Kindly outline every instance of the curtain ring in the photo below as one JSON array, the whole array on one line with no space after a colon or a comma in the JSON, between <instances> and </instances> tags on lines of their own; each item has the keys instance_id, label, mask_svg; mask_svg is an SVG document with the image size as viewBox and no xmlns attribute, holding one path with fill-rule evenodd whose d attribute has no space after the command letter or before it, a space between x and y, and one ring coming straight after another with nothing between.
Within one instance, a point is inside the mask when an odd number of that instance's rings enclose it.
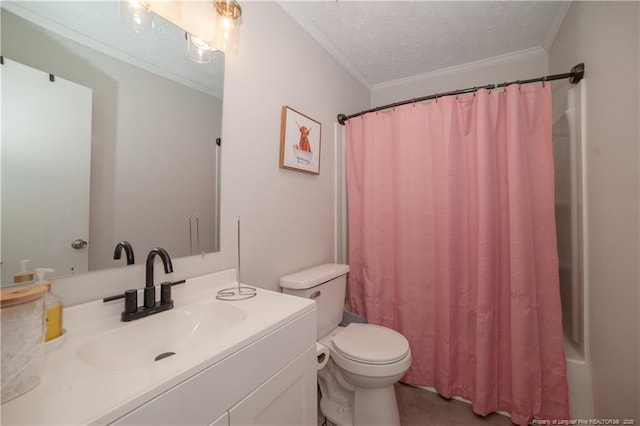
<instances>
[{"instance_id":1,"label":"curtain ring","mask_svg":"<svg viewBox=\"0 0 640 426\"><path fill-rule=\"evenodd\" d=\"M459 97L459 90L456 90L456 99L460 98Z\"/></svg>"},{"instance_id":2,"label":"curtain ring","mask_svg":"<svg viewBox=\"0 0 640 426\"><path fill-rule=\"evenodd\" d=\"M415 98L413 98L412 101L413 106L415 109Z\"/></svg>"},{"instance_id":3,"label":"curtain ring","mask_svg":"<svg viewBox=\"0 0 640 426\"><path fill-rule=\"evenodd\" d=\"M477 89L475 85L473 88L474 92L473 93L474 98L476 95L476 93L478 89Z\"/></svg>"},{"instance_id":4,"label":"curtain ring","mask_svg":"<svg viewBox=\"0 0 640 426\"><path fill-rule=\"evenodd\" d=\"M542 85L543 89L545 87L546 77L547 76L543 76L542 79Z\"/></svg>"},{"instance_id":5,"label":"curtain ring","mask_svg":"<svg viewBox=\"0 0 640 426\"><path fill-rule=\"evenodd\" d=\"M364 113L365 115L364 111L361 111L360 116L361 119L363 119Z\"/></svg>"},{"instance_id":6,"label":"curtain ring","mask_svg":"<svg viewBox=\"0 0 640 426\"><path fill-rule=\"evenodd\" d=\"M435 103L438 103L438 99L439 95L437 92L435 95Z\"/></svg>"},{"instance_id":7,"label":"curtain ring","mask_svg":"<svg viewBox=\"0 0 640 426\"><path fill-rule=\"evenodd\" d=\"M495 87L495 84L491 85L493 84L489 84L488 87L488 94L490 95L492 91Z\"/></svg>"},{"instance_id":8,"label":"curtain ring","mask_svg":"<svg viewBox=\"0 0 640 426\"><path fill-rule=\"evenodd\" d=\"M375 110L376 115L379 115L378 110L379 112L379 106L377 106L376 105Z\"/></svg>"},{"instance_id":9,"label":"curtain ring","mask_svg":"<svg viewBox=\"0 0 640 426\"><path fill-rule=\"evenodd\" d=\"M396 102L392 103L392 110L395 111L396 104L394 103Z\"/></svg>"},{"instance_id":10,"label":"curtain ring","mask_svg":"<svg viewBox=\"0 0 640 426\"><path fill-rule=\"evenodd\" d=\"M521 81L519 80L517 80L518 88L519 91L521 91Z\"/></svg>"}]
</instances>

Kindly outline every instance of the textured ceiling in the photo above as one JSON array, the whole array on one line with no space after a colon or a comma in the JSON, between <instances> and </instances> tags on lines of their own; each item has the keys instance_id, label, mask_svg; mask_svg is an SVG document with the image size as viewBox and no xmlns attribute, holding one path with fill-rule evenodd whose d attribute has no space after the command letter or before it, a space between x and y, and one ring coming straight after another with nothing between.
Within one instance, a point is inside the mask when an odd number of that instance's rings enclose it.
<instances>
[{"instance_id":1,"label":"textured ceiling","mask_svg":"<svg viewBox=\"0 0 640 426\"><path fill-rule=\"evenodd\" d=\"M568 8L569 2L546 1L339 1L281 2L282 7L356 76L368 87L390 82L484 59L537 47L548 49Z\"/></svg>"},{"instance_id":2,"label":"textured ceiling","mask_svg":"<svg viewBox=\"0 0 640 426\"><path fill-rule=\"evenodd\" d=\"M154 16L154 28L150 32L137 34L119 20L118 1L10 1L4 0L1 5L6 10L47 29L142 68L222 99L224 75L224 54L215 53L212 62L205 64L199 64L190 60L187 55L187 44L184 31L158 16Z\"/></svg>"}]
</instances>

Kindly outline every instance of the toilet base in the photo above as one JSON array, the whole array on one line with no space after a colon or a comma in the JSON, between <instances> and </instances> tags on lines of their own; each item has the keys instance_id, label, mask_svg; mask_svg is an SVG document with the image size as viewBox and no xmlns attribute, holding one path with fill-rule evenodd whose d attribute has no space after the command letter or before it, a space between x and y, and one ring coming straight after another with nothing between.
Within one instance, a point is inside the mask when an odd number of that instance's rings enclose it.
<instances>
[{"instance_id":1,"label":"toilet base","mask_svg":"<svg viewBox=\"0 0 640 426\"><path fill-rule=\"evenodd\" d=\"M378 380L351 374L340 369L330 358L324 368L318 371L318 381L321 395L320 402L320 411L329 421L338 426L400 426L400 421L393 382L394 384L400 377L387 378L388 385L379 387L364 387L374 385L379 386ZM362 386L358 386L345 380L345 375L350 377L352 381Z\"/></svg>"},{"instance_id":2,"label":"toilet base","mask_svg":"<svg viewBox=\"0 0 640 426\"><path fill-rule=\"evenodd\" d=\"M329 421L338 426L353 426L353 408L347 408L331 400L327 396L322 396L320 402L320 411Z\"/></svg>"},{"instance_id":3,"label":"toilet base","mask_svg":"<svg viewBox=\"0 0 640 426\"><path fill-rule=\"evenodd\" d=\"M400 420L395 393L393 385L380 388L366 388L356 387L355 391L354 406L355 407L354 420L355 425L380 426L400 426Z\"/></svg>"},{"instance_id":4,"label":"toilet base","mask_svg":"<svg viewBox=\"0 0 640 426\"><path fill-rule=\"evenodd\" d=\"M368 388L356 388L354 395L354 408L347 407L329 399L329 397L322 395L320 401L320 411L328 420L338 426L400 426L400 419L393 385L387 387L374 389Z\"/></svg>"}]
</instances>

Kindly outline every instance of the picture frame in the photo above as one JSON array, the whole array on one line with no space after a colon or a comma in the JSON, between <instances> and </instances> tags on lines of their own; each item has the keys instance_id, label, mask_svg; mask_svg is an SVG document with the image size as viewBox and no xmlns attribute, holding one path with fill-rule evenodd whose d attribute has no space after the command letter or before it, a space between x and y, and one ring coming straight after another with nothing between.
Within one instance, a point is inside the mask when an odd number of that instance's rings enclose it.
<instances>
[{"instance_id":1,"label":"picture frame","mask_svg":"<svg viewBox=\"0 0 640 426\"><path fill-rule=\"evenodd\" d=\"M300 172L318 175L320 174L321 130L321 123L298 111L286 105L282 107L281 126L280 156L279 167Z\"/></svg>"}]
</instances>

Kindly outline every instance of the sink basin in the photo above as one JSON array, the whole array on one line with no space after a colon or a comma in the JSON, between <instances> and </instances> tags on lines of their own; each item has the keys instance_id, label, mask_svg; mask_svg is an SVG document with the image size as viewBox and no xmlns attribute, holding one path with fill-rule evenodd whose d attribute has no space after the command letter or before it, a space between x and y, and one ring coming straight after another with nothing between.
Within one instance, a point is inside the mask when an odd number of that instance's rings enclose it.
<instances>
[{"instance_id":1,"label":"sink basin","mask_svg":"<svg viewBox=\"0 0 640 426\"><path fill-rule=\"evenodd\" d=\"M122 326L99 335L78 347L76 353L83 362L96 368L104 370L123 370L136 368L162 360L190 347L205 339L213 339L231 330L246 318L246 312L238 307L218 301L191 304L183 308L177 308L128 323Z\"/></svg>"}]
</instances>

